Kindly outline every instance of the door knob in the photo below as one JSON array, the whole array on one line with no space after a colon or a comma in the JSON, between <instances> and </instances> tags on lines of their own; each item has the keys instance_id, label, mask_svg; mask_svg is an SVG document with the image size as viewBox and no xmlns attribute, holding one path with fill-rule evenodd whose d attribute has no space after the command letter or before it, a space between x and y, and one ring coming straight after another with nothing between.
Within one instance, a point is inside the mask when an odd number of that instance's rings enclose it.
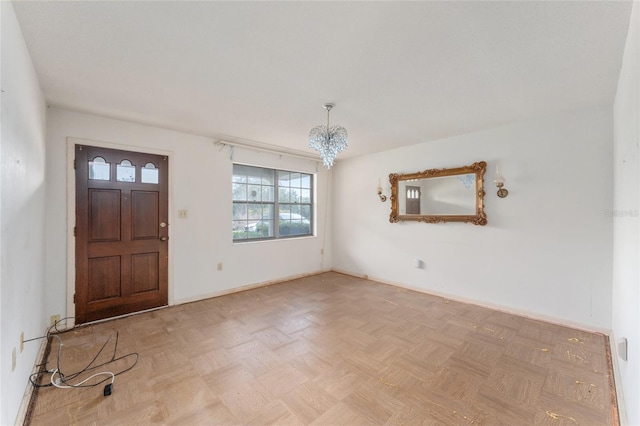
<instances>
[{"instance_id":1,"label":"door knob","mask_svg":"<svg viewBox=\"0 0 640 426\"><path fill-rule=\"evenodd\" d=\"M168 240L168 237L164 236L160 237L160 240L163 241L163 242Z\"/></svg>"}]
</instances>

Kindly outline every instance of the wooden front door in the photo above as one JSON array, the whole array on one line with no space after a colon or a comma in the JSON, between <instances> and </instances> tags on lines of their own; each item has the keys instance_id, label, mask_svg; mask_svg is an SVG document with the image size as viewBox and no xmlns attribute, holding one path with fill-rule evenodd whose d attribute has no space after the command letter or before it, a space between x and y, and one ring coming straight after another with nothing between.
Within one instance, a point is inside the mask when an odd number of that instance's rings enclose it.
<instances>
[{"instance_id":1,"label":"wooden front door","mask_svg":"<svg viewBox=\"0 0 640 426\"><path fill-rule=\"evenodd\" d=\"M77 324L168 305L168 160L166 156L125 151L81 145L75 145L76 209L76 259L75 312Z\"/></svg>"},{"instance_id":2,"label":"wooden front door","mask_svg":"<svg viewBox=\"0 0 640 426\"><path fill-rule=\"evenodd\" d=\"M406 214L417 214L419 215L421 211L420 207L421 203L421 188L418 186L406 186Z\"/></svg>"}]
</instances>

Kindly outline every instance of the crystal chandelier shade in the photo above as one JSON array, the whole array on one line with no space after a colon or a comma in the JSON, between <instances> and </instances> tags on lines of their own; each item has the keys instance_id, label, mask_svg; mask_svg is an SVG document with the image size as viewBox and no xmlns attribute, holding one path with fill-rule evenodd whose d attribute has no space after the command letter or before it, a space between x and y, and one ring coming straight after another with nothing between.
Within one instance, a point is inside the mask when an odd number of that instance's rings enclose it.
<instances>
[{"instance_id":1,"label":"crystal chandelier shade","mask_svg":"<svg viewBox=\"0 0 640 426\"><path fill-rule=\"evenodd\" d=\"M334 106L334 104L326 104L322 106L327 110L327 124L314 127L310 132L309 137L309 147L319 151L324 164L328 169L332 167L334 160L338 153L344 150L348 147L347 138L347 131L344 127L337 125L330 125L329 120L329 112Z\"/></svg>"}]
</instances>

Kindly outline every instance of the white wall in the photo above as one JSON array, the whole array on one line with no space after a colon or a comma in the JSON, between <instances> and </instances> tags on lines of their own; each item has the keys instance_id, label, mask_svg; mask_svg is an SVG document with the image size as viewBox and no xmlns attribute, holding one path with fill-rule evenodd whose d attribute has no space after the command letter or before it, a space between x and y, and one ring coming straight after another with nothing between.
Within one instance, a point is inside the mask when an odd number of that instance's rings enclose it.
<instances>
[{"instance_id":1,"label":"white wall","mask_svg":"<svg viewBox=\"0 0 640 426\"><path fill-rule=\"evenodd\" d=\"M68 256L72 258L72 252L67 253L67 242L72 240L67 223L67 198L68 184L73 184L73 173L68 174L72 167L67 157L67 137L93 140L123 149L168 153L169 157L170 203L169 233L170 237L170 300L177 303L199 299L235 288L317 272L330 268L330 251L320 254L325 239L318 237L238 244L233 244L231 228L231 178L232 170L231 149L214 145L213 139L50 107L48 111L47 128L47 183L47 238L48 314L64 314L67 304L65 290L69 279L66 268ZM317 235L321 236L328 225L323 220L326 207L328 174L314 161L258 152L236 147L233 151L233 161L264 166L318 173L318 210ZM177 219L177 210L188 209L188 218ZM223 271L217 272L218 262L223 263Z\"/></svg>"},{"instance_id":2,"label":"white wall","mask_svg":"<svg viewBox=\"0 0 640 426\"><path fill-rule=\"evenodd\" d=\"M639 255L640 237L639 199L640 195L640 162L638 145L640 137L640 5L634 2L614 108L614 211L618 214L613 218L614 244L612 319L613 337L615 341L624 337L628 338L628 361L617 358L621 381L618 387L625 399L629 424L640 425L640 285Z\"/></svg>"},{"instance_id":3,"label":"white wall","mask_svg":"<svg viewBox=\"0 0 640 426\"><path fill-rule=\"evenodd\" d=\"M45 255L45 104L32 63L14 13L12 2L0 2L1 18L1 104L2 111L0 157L1 164L0 181L1 205L0 209L1 239L0 247L1 317L0 378L0 425L14 424L40 345L40 341L26 343L22 354L19 345L21 331L28 338L42 335L48 322L43 313L43 304L46 282L44 271ZM16 369L12 371L12 352L15 348L17 356Z\"/></svg>"},{"instance_id":4,"label":"white wall","mask_svg":"<svg viewBox=\"0 0 640 426\"><path fill-rule=\"evenodd\" d=\"M333 228L334 236L333 265L335 269L356 274L365 274L375 279L517 312L583 326L610 329L611 321L612 220L607 214L612 205L612 114L610 106L568 113L544 119L515 124L343 161L334 169ZM488 171L485 177L487 226L460 223L430 224L412 222L389 224L390 202L381 203L374 191L379 178L394 173L410 173L432 168L456 167L483 160L488 162ZM493 180L497 161L501 164L510 196L499 200ZM414 268L414 259L421 259L425 265L420 269Z\"/></svg>"}]
</instances>

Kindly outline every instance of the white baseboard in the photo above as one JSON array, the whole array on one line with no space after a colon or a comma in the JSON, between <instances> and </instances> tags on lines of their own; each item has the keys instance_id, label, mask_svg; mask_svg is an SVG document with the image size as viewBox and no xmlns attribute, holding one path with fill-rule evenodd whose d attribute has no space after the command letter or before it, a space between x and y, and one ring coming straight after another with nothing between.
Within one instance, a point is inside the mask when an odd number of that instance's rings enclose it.
<instances>
[{"instance_id":1,"label":"white baseboard","mask_svg":"<svg viewBox=\"0 0 640 426\"><path fill-rule=\"evenodd\" d=\"M610 351L612 359L612 363L616 393L617 404L618 408L619 423L621 426L625 426L629 425L627 416L626 415L626 409L623 392L621 382L622 384L619 366L620 357L618 351L617 339L616 338L612 331L609 336L609 341Z\"/></svg>"},{"instance_id":2,"label":"white baseboard","mask_svg":"<svg viewBox=\"0 0 640 426\"><path fill-rule=\"evenodd\" d=\"M25 421L31 399L34 391L34 388L29 381L26 386L24 394L22 398L18 413L16 417L15 425L23 425ZM40 346L35 359L31 374L34 374L38 372L39 366L44 360L44 355L47 345L47 339L43 338L41 341Z\"/></svg>"},{"instance_id":3,"label":"white baseboard","mask_svg":"<svg viewBox=\"0 0 640 426\"><path fill-rule=\"evenodd\" d=\"M483 307L505 313L519 316L563 326L587 332L603 334L607 336L611 334L611 330L598 327L570 321L565 319L546 315L535 312L511 308L501 305L488 303L440 292L434 290L415 287L391 281L376 277L354 273L333 268L333 271L347 275L365 279L392 286L435 296L462 303Z\"/></svg>"},{"instance_id":4,"label":"white baseboard","mask_svg":"<svg viewBox=\"0 0 640 426\"><path fill-rule=\"evenodd\" d=\"M315 275L326 272L331 272L330 268L325 270L320 270L308 273L301 274L284 277L273 280L270 280L238 287L228 289L217 292L209 293L192 297L174 300L173 305L177 305L194 302L207 299L231 294L268 286L293 280Z\"/></svg>"}]
</instances>

